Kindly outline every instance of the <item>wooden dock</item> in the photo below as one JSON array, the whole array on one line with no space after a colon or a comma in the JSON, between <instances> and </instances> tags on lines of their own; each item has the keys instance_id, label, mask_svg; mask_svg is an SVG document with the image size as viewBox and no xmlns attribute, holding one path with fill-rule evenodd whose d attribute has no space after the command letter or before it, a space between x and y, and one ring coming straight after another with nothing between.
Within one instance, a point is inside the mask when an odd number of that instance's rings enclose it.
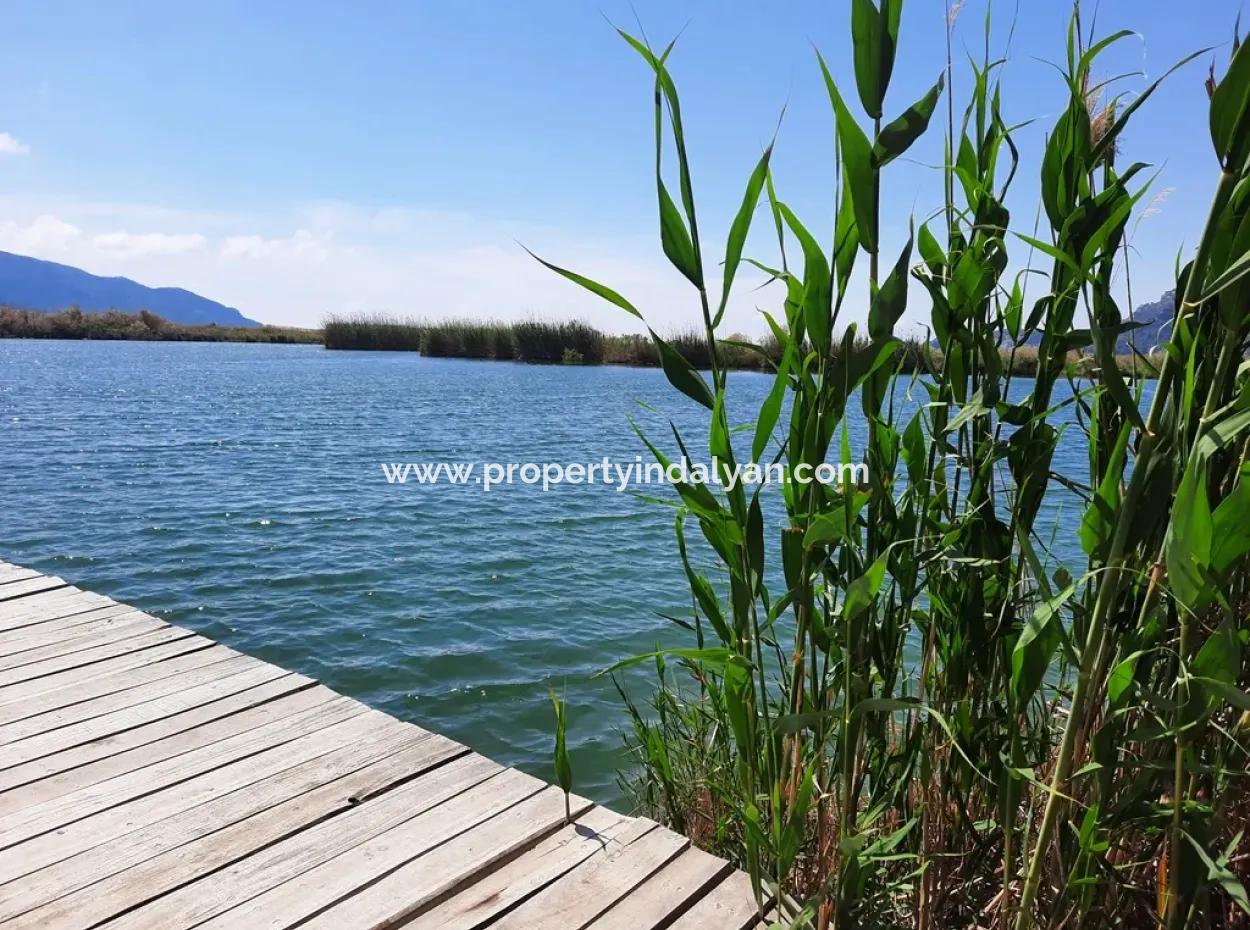
<instances>
[{"instance_id":1,"label":"wooden dock","mask_svg":"<svg viewBox=\"0 0 1250 930\"><path fill-rule=\"evenodd\" d=\"M47 930L207 928L341 930L394 927L428 930L595 928L606 930L744 930L759 924L747 877L648 819L627 817L574 796L574 824L567 825L562 792L540 780L492 762L457 743L367 707L301 676L245 655L120 603L35 571L0 562L0 927Z\"/></svg>"}]
</instances>

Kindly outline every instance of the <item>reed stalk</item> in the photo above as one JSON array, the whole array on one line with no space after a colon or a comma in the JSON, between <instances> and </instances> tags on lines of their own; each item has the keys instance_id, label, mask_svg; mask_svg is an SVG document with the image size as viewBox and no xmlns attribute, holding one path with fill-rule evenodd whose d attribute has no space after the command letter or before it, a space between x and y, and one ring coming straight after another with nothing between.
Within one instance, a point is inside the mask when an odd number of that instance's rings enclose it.
<instances>
[{"instance_id":1,"label":"reed stalk","mask_svg":"<svg viewBox=\"0 0 1250 930\"><path fill-rule=\"evenodd\" d=\"M1064 50L1061 116L1048 132L1040 164L1025 164L1002 109L1002 58L992 57L988 16L983 57L968 62L961 119L951 97L955 16L948 5L946 71L908 107L888 103L903 16L901 0L851 0L851 70L861 117L823 57L816 59L836 127L833 243L821 243L780 195L767 147L754 167L726 239L718 298L709 290L671 53L622 32L653 78L661 249L697 292L697 355L649 329L644 342L677 392L702 412L707 451L730 470L741 463L799 468L852 460L851 423L866 425L866 486L787 485L778 494L710 481L677 485L677 551L689 588L689 615L672 619L695 643L625 660L618 668L654 662L658 680L649 707L626 698L636 765L624 778L646 809L748 870L760 909L787 927L931 929L948 926L1095 930L1119 926L1228 927L1250 912L1243 882L1250 867L1250 630L1244 618L1250 599L1250 363L1250 54L1239 47L1207 104L1222 177L1195 255L1180 272L1172 333L1155 359L1117 354L1126 325L1114 287L1132 214L1147 187L1140 162L1124 166L1123 131L1160 85L1110 98L1094 77L1102 54L1129 35L1086 36L1076 5ZM882 177L922 136L947 93L942 203L911 232L893 264L881 263ZM745 425L730 416L730 350L752 351L720 327L742 261L766 272L777 295L763 317L773 342L759 357L773 377L765 400ZM1016 231L1007 203L1020 171L1038 172L1042 199L1031 235ZM907 308L909 279L919 286L933 339L907 347L896 331ZM672 423L660 442L637 423L638 437L662 464L694 444ZM546 266L642 321L642 311L612 288L545 261ZM869 300L864 325L841 321L861 253ZM1089 467L1077 475L1054 464L1073 437L1085 443ZM1057 533L1080 540L1083 566L1053 552ZM1058 506L1077 511L1076 525L1045 526ZM772 219L762 241L750 236L758 212ZM1044 285L1032 283L1037 254L1050 262ZM1025 271L1010 256L1017 242L1028 250ZM1147 408L1146 378L1159 375Z\"/></svg>"}]
</instances>

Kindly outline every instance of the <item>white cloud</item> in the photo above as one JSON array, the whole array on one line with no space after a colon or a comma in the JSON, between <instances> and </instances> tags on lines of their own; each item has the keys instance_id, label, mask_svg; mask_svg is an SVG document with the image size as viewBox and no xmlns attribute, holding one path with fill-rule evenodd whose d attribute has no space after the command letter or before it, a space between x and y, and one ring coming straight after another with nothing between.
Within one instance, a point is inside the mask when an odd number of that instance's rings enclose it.
<instances>
[{"instance_id":1,"label":"white cloud","mask_svg":"<svg viewBox=\"0 0 1250 930\"><path fill-rule=\"evenodd\" d=\"M198 233L188 234L168 234L160 232L136 234L123 231L96 234L93 238L92 243L102 251L127 258L174 255L203 249L207 243L206 237Z\"/></svg>"},{"instance_id":2,"label":"white cloud","mask_svg":"<svg viewBox=\"0 0 1250 930\"><path fill-rule=\"evenodd\" d=\"M21 142L7 132L0 132L0 155L24 155L29 154L31 150L29 146Z\"/></svg>"},{"instance_id":3,"label":"white cloud","mask_svg":"<svg viewBox=\"0 0 1250 930\"><path fill-rule=\"evenodd\" d=\"M327 236L315 236L306 229L299 229L290 237L267 238L255 235L230 236L223 241L220 252L222 258L228 259L237 258L253 259L282 258L309 258L320 261L325 259L329 253Z\"/></svg>"},{"instance_id":4,"label":"white cloud","mask_svg":"<svg viewBox=\"0 0 1250 930\"><path fill-rule=\"evenodd\" d=\"M77 226L51 214L41 214L26 222L8 220L0 224L0 249L17 253L38 255L42 257L57 258L68 249L73 242L81 237L83 231Z\"/></svg>"}]
</instances>

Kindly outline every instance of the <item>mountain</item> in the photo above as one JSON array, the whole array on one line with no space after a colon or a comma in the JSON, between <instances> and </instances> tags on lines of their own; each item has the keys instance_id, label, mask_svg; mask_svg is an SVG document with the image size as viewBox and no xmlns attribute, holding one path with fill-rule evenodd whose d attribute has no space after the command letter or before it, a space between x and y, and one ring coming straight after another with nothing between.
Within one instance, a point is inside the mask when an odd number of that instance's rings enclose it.
<instances>
[{"instance_id":1,"label":"mountain","mask_svg":"<svg viewBox=\"0 0 1250 930\"><path fill-rule=\"evenodd\" d=\"M1170 337L1171 323L1175 312L1176 296L1175 289L1167 292L1157 301L1140 305L1134 311L1133 320L1140 327L1129 334L1122 336L1116 349L1121 352L1130 352L1129 337L1131 335L1136 343L1139 351L1146 352L1151 347L1160 345Z\"/></svg>"},{"instance_id":2,"label":"mountain","mask_svg":"<svg viewBox=\"0 0 1250 930\"><path fill-rule=\"evenodd\" d=\"M1135 342L1139 352L1146 353L1165 342L1170 337L1171 325L1175 309L1175 290L1170 290L1156 301L1139 305L1133 313L1133 322L1137 324L1135 329L1123 333L1117 342L1116 349L1117 353L1126 354L1131 352L1130 338ZM1035 332L1023 344L1036 347L1041 341L1041 333Z\"/></svg>"},{"instance_id":3,"label":"mountain","mask_svg":"<svg viewBox=\"0 0 1250 930\"><path fill-rule=\"evenodd\" d=\"M70 266L0 251L0 304L37 311L58 311L74 305L86 312L119 310L133 313L146 309L170 321L190 325L216 324L225 326L256 327L261 324L242 315L239 311L181 288L164 287L151 288L124 277L101 277Z\"/></svg>"}]
</instances>

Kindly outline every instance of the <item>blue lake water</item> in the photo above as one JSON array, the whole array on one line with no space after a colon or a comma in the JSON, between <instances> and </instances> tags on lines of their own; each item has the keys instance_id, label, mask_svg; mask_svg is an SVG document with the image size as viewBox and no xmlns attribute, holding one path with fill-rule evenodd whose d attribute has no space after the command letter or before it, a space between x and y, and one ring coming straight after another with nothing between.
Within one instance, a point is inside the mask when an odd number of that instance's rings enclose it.
<instances>
[{"instance_id":1,"label":"blue lake water","mask_svg":"<svg viewBox=\"0 0 1250 930\"><path fill-rule=\"evenodd\" d=\"M552 719L547 687L567 688L577 790L603 801L619 801L613 774L624 761L619 732L625 719L610 681L590 676L621 658L684 640L657 612L686 612L688 591L675 556L671 510L602 483L542 489L517 483L485 493L479 485L389 484L381 462L582 462L650 460L626 419L632 415L671 452L666 415L682 427L694 456L704 447L699 409L673 392L656 369L556 367L422 358L412 353L330 353L318 347L221 344L9 341L0 342L0 556L117 598L456 739L497 759L548 778ZM1051 511L1038 533L1055 541L1060 558L1078 560L1077 511ZM733 401L748 417L766 394L771 378L744 372L731 376ZM1083 440L1072 429L1055 467L1079 477L1085 472Z\"/></svg>"}]
</instances>

